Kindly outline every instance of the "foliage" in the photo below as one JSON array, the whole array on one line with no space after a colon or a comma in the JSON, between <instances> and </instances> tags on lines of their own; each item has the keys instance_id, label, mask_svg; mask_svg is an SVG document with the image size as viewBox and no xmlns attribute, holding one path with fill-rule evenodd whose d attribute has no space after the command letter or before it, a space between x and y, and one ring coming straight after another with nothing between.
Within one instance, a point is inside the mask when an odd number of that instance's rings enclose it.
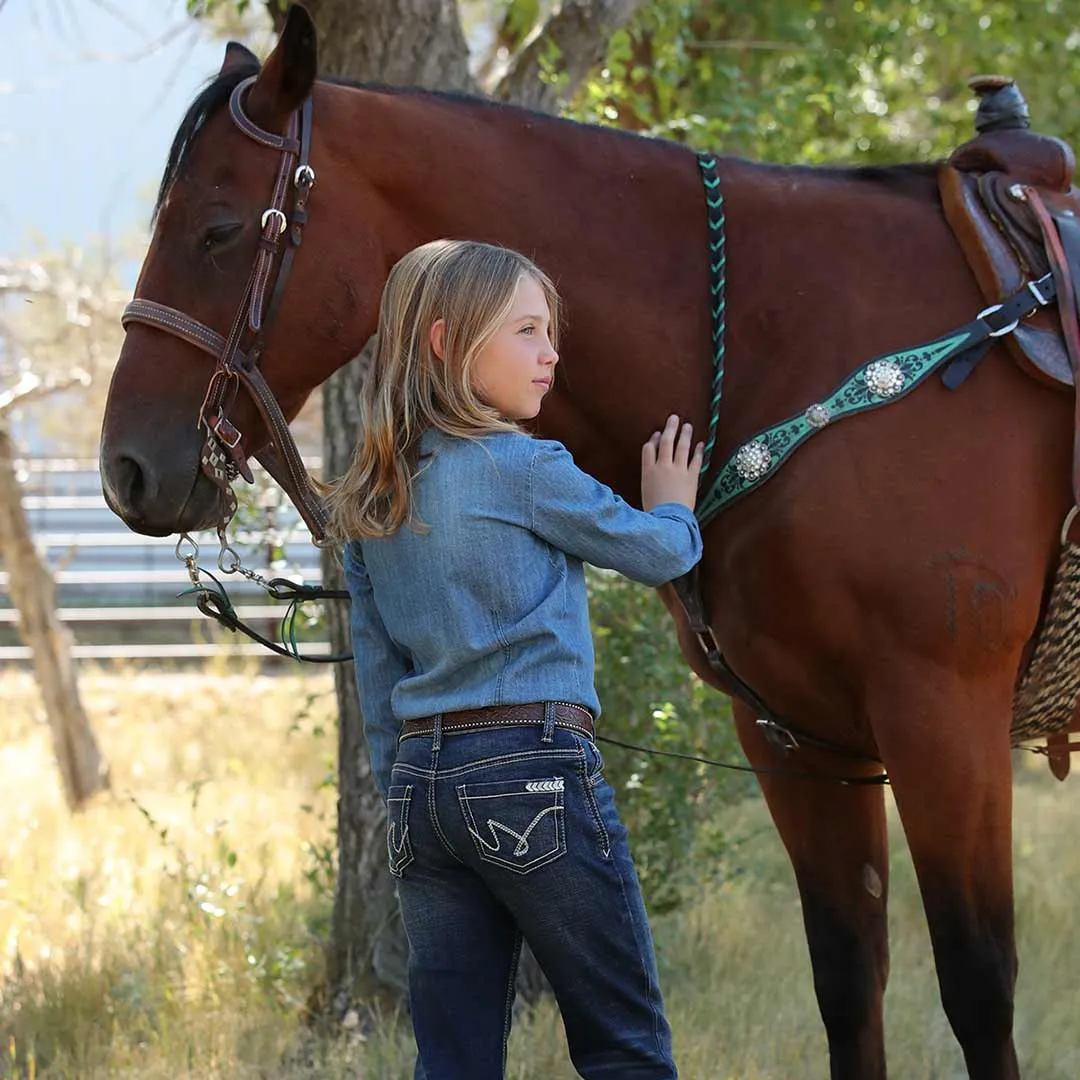
<instances>
[{"instance_id":1,"label":"foliage","mask_svg":"<svg viewBox=\"0 0 1080 1080\"><path fill-rule=\"evenodd\" d=\"M1040 0L1018 5L1000 0L783 0L764 5L754 0L708 0L699 4L660 0L643 8L632 24L612 37L606 65L571 107L573 116L685 141L692 145L765 160L818 164L826 162L879 162L940 157L971 136L972 98L965 81L974 74L997 71L1015 77L1032 110L1032 127L1080 144L1080 36L1071 6L1063 0Z\"/></svg>"},{"instance_id":2,"label":"foliage","mask_svg":"<svg viewBox=\"0 0 1080 1080\"><path fill-rule=\"evenodd\" d=\"M727 701L689 671L671 631L670 617L656 593L608 571L589 571L590 602L596 656L597 688L603 710L599 734L657 750L742 762ZM700 882L718 862L725 838L715 823L720 809L752 788L748 780L700 763L601 744L608 779L616 789L621 814L631 835L634 855L650 911L666 911L680 903L687 885Z\"/></svg>"},{"instance_id":3,"label":"foliage","mask_svg":"<svg viewBox=\"0 0 1080 1080\"><path fill-rule=\"evenodd\" d=\"M704 0L654 0L643 5L629 26L612 34L604 65L565 109L568 115L762 160L816 164L830 162L882 162L943 156L971 135L972 98L965 82L976 73L999 72L1015 76L1032 109L1032 127L1080 145L1080 31L1068 0L848 0ZM500 67L498 54L513 52L549 17L551 5L534 0L458 0L473 47L473 66L483 76ZM189 14L234 32L256 13L280 18L285 0L186 0ZM559 79L559 58L553 56L550 78Z\"/></svg>"}]
</instances>

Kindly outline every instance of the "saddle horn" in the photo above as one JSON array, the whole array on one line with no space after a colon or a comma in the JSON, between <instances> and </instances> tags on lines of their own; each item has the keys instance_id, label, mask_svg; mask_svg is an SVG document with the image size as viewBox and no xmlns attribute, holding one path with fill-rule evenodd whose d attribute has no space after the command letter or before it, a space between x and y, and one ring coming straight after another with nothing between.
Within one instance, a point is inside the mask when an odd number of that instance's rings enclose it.
<instances>
[{"instance_id":1,"label":"saddle horn","mask_svg":"<svg viewBox=\"0 0 1080 1080\"><path fill-rule=\"evenodd\" d=\"M1030 116L1028 106L1012 77L999 75L979 75L968 79L968 86L978 95L979 100L974 123L977 132L981 134L1000 130L1030 127Z\"/></svg>"}]
</instances>

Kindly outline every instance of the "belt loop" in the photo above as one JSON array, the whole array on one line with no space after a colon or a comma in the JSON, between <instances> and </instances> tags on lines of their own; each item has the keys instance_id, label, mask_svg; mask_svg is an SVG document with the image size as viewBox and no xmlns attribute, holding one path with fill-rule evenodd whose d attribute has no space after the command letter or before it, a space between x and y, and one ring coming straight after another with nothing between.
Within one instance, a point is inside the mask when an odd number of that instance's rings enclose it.
<instances>
[{"instance_id":1,"label":"belt loop","mask_svg":"<svg viewBox=\"0 0 1080 1080\"><path fill-rule=\"evenodd\" d=\"M556 709L555 702L551 701L544 701L544 713L541 742L546 743L551 743L554 739L554 733L556 718Z\"/></svg>"},{"instance_id":2,"label":"belt loop","mask_svg":"<svg viewBox=\"0 0 1080 1080\"><path fill-rule=\"evenodd\" d=\"M433 743L432 747L433 753L437 753L441 750L442 732L442 724L443 714L440 712L433 717Z\"/></svg>"}]
</instances>

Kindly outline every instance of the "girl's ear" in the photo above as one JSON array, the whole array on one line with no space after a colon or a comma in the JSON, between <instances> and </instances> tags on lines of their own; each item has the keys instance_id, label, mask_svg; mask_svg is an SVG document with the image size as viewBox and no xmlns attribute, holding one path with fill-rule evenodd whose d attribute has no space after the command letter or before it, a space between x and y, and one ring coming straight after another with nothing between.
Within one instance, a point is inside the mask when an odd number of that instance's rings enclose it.
<instances>
[{"instance_id":1,"label":"girl's ear","mask_svg":"<svg viewBox=\"0 0 1080 1080\"><path fill-rule=\"evenodd\" d=\"M429 338L432 349L438 359L445 360L445 320L441 319L437 319L432 325L429 332Z\"/></svg>"}]
</instances>

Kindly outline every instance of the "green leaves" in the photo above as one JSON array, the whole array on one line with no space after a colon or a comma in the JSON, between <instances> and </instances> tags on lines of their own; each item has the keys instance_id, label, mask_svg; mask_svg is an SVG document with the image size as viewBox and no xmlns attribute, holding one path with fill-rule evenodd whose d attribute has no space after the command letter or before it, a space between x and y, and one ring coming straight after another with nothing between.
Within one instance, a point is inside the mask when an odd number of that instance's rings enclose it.
<instances>
[{"instance_id":1,"label":"green leaves","mask_svg":"<svg viewBox=\"0 0 1080 1080\"><path fill-rule=\"evenodd\" d=\"M652 749L742 762L726 698L702 683L689 669L675 641L670 616L656 593L610 572L590 569L588 577L597 674L597 688L603 711L598 734ZM688 887L707 876L723 848L723 836L709 828L721 806L753 790L752 778L682 759L657 756L601 743L607 777L616 790L620 812L631 836L632 850L650 911L656 913L679 906Z\"/></svg>"},{"instance_id":2,"label":"green leaves","mask_svg":"<svg viewBox=\"0 0 1080 1080\"><path fill-rule=\"evenodd\" d=\"M1080 35L1062 0L1016 5L998 0L861 0L851 4L781 0L765 5L752 0L716 0L692 6L672 0L660 0L643 9L629 27L613 38L604 67L587 86L570 112L578 118L661 135L695 146L763 160L794 163L880 163L941 157L974 134L968 77L989 71L1013 75L1030 104L1034 129L1080 143Z\"/></svg>"},{"instance_id":3,"label":"green leaves","mask_svg":"<svg viewBox=\"0 0 1080 1080\"><path fill-rule=\"evenodd\" d=\"M193 18L204 18L223 8L231 9L239 15L244 15L250 6L250 0L186 0L187 13Z\"/></svg>"}]
</instances>

